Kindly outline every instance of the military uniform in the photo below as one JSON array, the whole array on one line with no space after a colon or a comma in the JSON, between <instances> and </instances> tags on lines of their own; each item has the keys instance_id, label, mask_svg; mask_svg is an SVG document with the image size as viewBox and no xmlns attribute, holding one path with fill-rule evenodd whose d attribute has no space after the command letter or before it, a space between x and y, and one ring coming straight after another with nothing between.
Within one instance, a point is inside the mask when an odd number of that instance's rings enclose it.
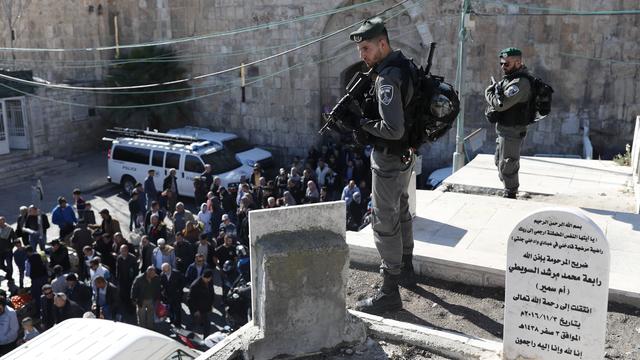
<instances>
[{"instance_id":1,"label":"military uniform","mask_svg":"<svg viewBox=\"0 0 640 360\"><path fill-rule=\"evenodd\" d=\"M413 241L412 218L409 211L408 198L408 186L415 162L415 155L408 151L408 144L403 148L401 144L394 144L395 140L402 138L405 132L405 121L403 108L408 104L413 91L411 82L398 67L389 65L403 57L401 51L394 51L373 68L377 75L374 87L378 102L379 119L370 120L364 123L361 129L373 136L374 148L371 154L372 182L372 226L376 246L382 259L381 267L394 275L400 273L403 254L413 254ZM403 93L401 89L404 84L407 90Z\"/></svg>"},{"instance_id":2,"label":"military uniform","mask_svg":"<svg viewBox=\"0 0 640 360\"><path fill-rule=\"evenodd\" d=\"M488 104L487 113L495 112L497 140L494 159L498 172L499 177L504 186L505 192L505 197L515 198L519 187L519 180L518 173L521 147L527 132L527 128L530 118L530 108L531 86L526 67L522 66L519 70L504 76L497 84L493 84L485 90L485 98ZM520 51L514 48L502 50L501 56L514 54L521 55ZM496 94L496 88L502 88L503 94Z\"/></svg>"},{"instance_id":3,"label":"military uniform","mask_svg":"<svg viewBox=\"0 0 640 360\"><path fill-rule=\"evenodd\" d=\"M373 313L401 309L402 304L398 289L398 283L403 284L402 279L410 277L414 285L412 261L412 253L414 245L412 222L408 200L408 188L415 162L415 155L409 147L404 110L411 99L413 93L412 70L402 64L409 63L400 51L391 51L373 67L371 73L375 78L370 94L375 97L373 109L362 109L366 118L361 120L359 132L365 132L368 143L373 145L371 156L372 182L372 225L375 243L381 257L381 271L383 275L383 284L378 294L371 298L360 301L355 307L359 310ZM356 43L374 38L387 32L381 19L376 18L365 21L361 27L349 36Z\"/></svg>"}]
</instances>

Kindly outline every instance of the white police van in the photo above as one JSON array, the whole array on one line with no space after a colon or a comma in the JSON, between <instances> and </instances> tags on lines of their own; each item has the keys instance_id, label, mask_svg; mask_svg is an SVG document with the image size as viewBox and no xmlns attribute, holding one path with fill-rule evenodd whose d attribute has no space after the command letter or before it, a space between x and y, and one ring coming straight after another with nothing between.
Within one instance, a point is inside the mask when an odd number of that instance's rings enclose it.
<instances>
[{"instance_id":1,"label":"white police van","mask_svg":"<svg viewBox=\"0 0 640 360\"><path fill-rule=\"evenodd\" d=\"M189 126L173 129L166 132L169 134L187 136L193 137L202 140L206 140L224 147L225 148L236 154L236 158L244 165L252 167L259 162L261 169L270 169L274 167L274 163L272 153L259 147L255 147L250 144L244 139L232 133L216 132L206 128Z\"/></svg>"},{"instance_id":2,"label":"white police van","mask_svg":"<svg viewBox=\"0 0 640 360\"><path fill-rule=\"evenodd\" d=\"M64 321L13 350L1 359L6 360L29 360L33 359L70 360L82 360L86 359L99 360L192 360L198 358L203 354L157 332L129 324L101 319L73 318Z\"/></svg>"},{"instance_id":3,"label":"white police van","mask_svg":"<svg viewBox=\"0 0 640 360\"><path fill-rule=\"evenodd\" d=\"M115 138L102 138L112 142L108 152L108 180L122 185L125 191L129 193L137 182L144 183L150 169L155 170L154 182L157 190L162 191L163 180L172 168L176 169L178 193L183 196L194 197L193 178L201 175L205 164L210 164L214 175L221 178L222 186L228 187L237 185L243 177L249 178L252 168L238 162L234 153L216 144L188 137L135 129L128 129L116 128L107 131L119 135Z\"/></svg>"}]
</instances>

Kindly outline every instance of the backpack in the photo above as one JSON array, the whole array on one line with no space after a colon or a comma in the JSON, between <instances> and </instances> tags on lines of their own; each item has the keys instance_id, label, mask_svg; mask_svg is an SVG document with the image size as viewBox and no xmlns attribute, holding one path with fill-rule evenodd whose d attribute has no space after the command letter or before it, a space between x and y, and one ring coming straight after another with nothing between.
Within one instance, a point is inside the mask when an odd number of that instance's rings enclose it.
<instances>
[{"instance_id":1,"label":"backpack","mask_svg":"<svg viewBox=\"0 0 640 360\"><path fill-rule=\"evenodd\" d=\"M407 59L413 69L413 86L414 90L412 98L405 108L405 113L410 121L408 125L410 147L417 149L426 142L434 142L445 135L451 128L460 110L460 103L458 95L452 85L444 81L444 77L430 74L421 66L419 67L414 63L412 59Z\"/></svg>"},{"instance_id":2,"label":"backpack","mask_svg":"<svg viewBox=\"0 0 640 360\"><path fill-rule=\"evenodd\" d=\"M551 111L552 95L554 91L552 87L536 76L530 74L528 75L522 75L529 80L531 87L531 91L532 93L529 105L530 114L529 115L529 125L536 122L547 116Z\"/></svg>"}]
</instances>

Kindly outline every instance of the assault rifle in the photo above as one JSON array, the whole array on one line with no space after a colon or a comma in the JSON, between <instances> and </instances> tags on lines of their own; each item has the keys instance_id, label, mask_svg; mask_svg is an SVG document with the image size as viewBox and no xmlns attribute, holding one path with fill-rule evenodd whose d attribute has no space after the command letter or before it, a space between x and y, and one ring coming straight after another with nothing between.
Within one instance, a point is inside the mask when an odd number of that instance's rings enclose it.
<instances>
[{"instance_id":1,"label":"assault rifle","mask_svg":"<svg viewBox=\"0 0 640 360\"><path fill-rule=\"evenodd\" d=\"M336 119L335 114L338 109L342 106L349 106L349 103L353 100L361 100L368 89L370 88L371 84L370 69L367 73L357 72L351 79L346 88L347 92L338 102L329 113L322 113L323 117L326 122L323 127L319 130L319 134L322 135L327 131L336 127L336 123L340 123L340 119Z\"/></svg>"},{"instance_id":2,"label":"assault rifle","mask_svg":"<svg viewBox=\"0 0 640 360\"><path fill-rule=\"evenodd\" d=\"M504 95L504 90L500 84L501 83L496 82L495 78L492 75L491 78L492 85L493 85L495 90L495 94L497 98L499 108L503 106L502 98Z\"/></svg>"}]
</instances>

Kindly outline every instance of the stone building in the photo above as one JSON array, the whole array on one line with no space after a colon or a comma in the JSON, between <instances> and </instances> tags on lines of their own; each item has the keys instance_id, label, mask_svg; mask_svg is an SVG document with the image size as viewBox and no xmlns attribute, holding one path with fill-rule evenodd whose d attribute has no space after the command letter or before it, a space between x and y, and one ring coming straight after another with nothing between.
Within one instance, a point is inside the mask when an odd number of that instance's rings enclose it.
<instances>
[{"instance_id":1,"label":"stone building","mask_svg":"<svg viewBox=\"0 0 640 360\"><path fill-rule=\"evenodd\" d=\"M497 52L508 45L523 49L526 65L536 74L551 83L555 90L552 115L532 127L525 143L524 154L582 155L584 125L588 125L595 156L609 157L623 151L625 143L631 143L633 119L640 110L640 94L638 90L640 14L582 16L593 11L637 9L637 1L623 0L612 3L606 1L554 0L537 1L534 9L525 0L501 1L471 0L464 66L465 134L482 127L488 129L482 151L493 152L494 131L484 118L483 92L491 76L500 77ZM14 25L14 41L6 21L0 22L0 47L82 48L114 45L117 39L119 44L131 44L204 35L198 40L182 41L171 46L184 59L181 63L192 76L211 73L248 63L294 47L351 24L398 3L392 0L361 1L223 0L200 1L186 0L144 0L120 2L112 0L82 0L71 2L45 0L31 3ZM241 100L240 69L192 81L191 123L238 133L256 144L270 149L284 161L293 155L304 155L309 147L320 142L317 131L322 125L321 113L335 104L351 74L359 67L357 53L346 32L279 57L246 67L245 102ZM77 151L95 146L109 122L108 113L94 106L103 104L105 99L93 93L37 88L33 97L25 97L32 150L64 156L70 152L53 146L56 138L62 135L76 144ZM410 0L386 13L392 46L421 62L425 63L430 41L438 43L432 71L453 83L455 79L461 1ZM106 66L79 67L71 65L113 59L115 51L18 52L1 50L0 67L11 70L32 70L35 77L55 83L100 84L106 73ZM423 147L425 170L449 165L455 142L455 130L448 137ZM85 108L50 102L44 98L84 104ZM539 10L545 7L572 11L545 15L554 10ZM351 7L346 11L335 11L343 7Z\"/></svg>"}]
</instances>

